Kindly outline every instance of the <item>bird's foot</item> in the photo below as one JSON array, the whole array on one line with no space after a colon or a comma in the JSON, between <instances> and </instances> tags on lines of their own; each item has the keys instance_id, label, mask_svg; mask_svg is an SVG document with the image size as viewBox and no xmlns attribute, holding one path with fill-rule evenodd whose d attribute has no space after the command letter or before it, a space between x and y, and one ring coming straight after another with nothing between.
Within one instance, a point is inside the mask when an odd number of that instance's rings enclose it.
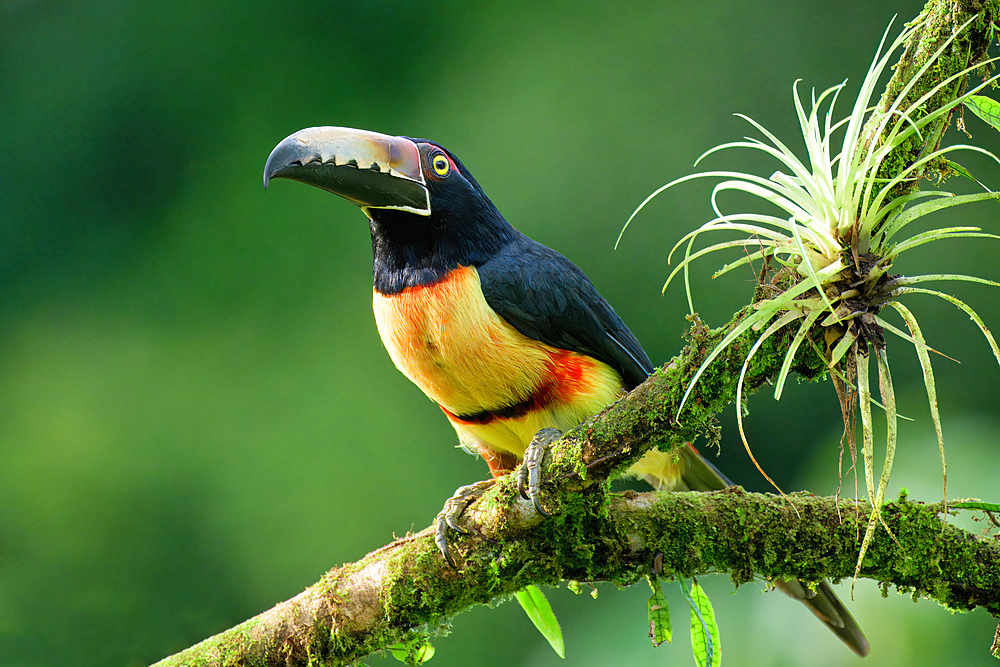
<instances>
[{"instance_id":1,"label":"bird's foot","mask_svg":"<svg viewBox=\"0 0 1000 667\"><path fill-rule=\"evenodd\" d=\"M471 533L457 522L469 505L479 498L495 483L496 479L491 479L460 487L445 503L435 522L435 542L442 555L452 568L458 568L450 551L448 541L449 529L466 536ZM521 497L532 501L536 511L543 517L552 516L540 504L541 466L545 453L550 444L563 436L562 432L554 428L545 428L538 432L525 450L523 463L518 470L518 489Z\"/></svg>"},{"instance_id":2,"label":"bird's foot","mask_svg":"<svg viewBox=\"0 0 1000 667\"><path fill-rule=\"evenodd\" d=\"M544 518L552 515L541 506L540 500L541 467L545 452L551 443L563 436L562 432L554 428L547 428L539 430L525 450L523 463L518 472L518 489L522 498L532 500L535 510Z\"/></svg>"},{"instance_id":3,"label":"bird's foot","mask_svg":"<svg viewBox=\"0 0 1000 667\"><path fill-rule=\"evenodd\" d=\"M435 520L435 542L444 558L452 568L457 568L455 561L449 550L448 541L448 532L449 528L462 535L467 535L471 533L459 525L458 520L469 505L483 495L483 493L495 483L495 478L460 487L445 503Z\"/></svg>"}]
</instances>

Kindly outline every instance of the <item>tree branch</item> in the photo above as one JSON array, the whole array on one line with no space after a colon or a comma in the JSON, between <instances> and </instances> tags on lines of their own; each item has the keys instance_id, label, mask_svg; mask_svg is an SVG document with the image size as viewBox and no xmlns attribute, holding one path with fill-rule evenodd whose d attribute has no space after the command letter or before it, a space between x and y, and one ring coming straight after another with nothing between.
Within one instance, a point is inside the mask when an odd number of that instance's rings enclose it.
<instances>
[{"instance_id":1,"label":"tree branch","mask_svg":"<svg viewBox=\"0 0 1000 667\"><path fill-rule=\"evenodd\" d=\"M671 421L689 375L723 331L708 331L696 322L685 352L632 393L560 440L546 458L545 502L555 515L544 522L518 494L513 479L503 478L465 514L465 524L475 535L452 538L460 569L449 568L434 545L432 528L396 541L356 562L330 571L316 585L259 616L157 664L161 667L177 665L267 665L348 664L418 633L432 633L458 611L514 593L529 584L554 585L566 580L609 581L628 586L650 573L654 558L660 553L665 576L690 576L713 572L730 572L735 583L749 582L757 574L767 577L793 576L807 580L851 577L870 507L852 501L793 494L788 500L734 489L715 493L610 493L606 481L657 442L661 447L679 445L695 435L698 427ZM981 606L1000 617L1000 540L979 537L943 523L938 505L925 505L902 499L883 508L883 514L898 543L881 531L870 547L861 575L933 598L956 610ZM707 416L733 399L736 378L750 335L712 365L706 382L688 400ZM765 355L747 382L756 387L777 372L776 355ZM816 371L800 364L800 371L815 375Z\"/></svg>"},{"instance_id":2,"label":"tree branch","mask_svg":"<svg viewBox=\"0 0 1000 667\"><path fill-rule=\"evenodd\" d=\"M514 593L529 584L554 585L566 580L633 583L650 573L654 557L668 577L728 571L737 584L763 577L793 576L809 581L853 576L860 540L872 508L863 503L797 494L784 499L732 489L716 493L610 494L607 483L653 446L668 452L701 435L717 440L714 415L736 399L736 378L758 333L749 331L717 357L689 396L678 422L678 405L695 370L718 341L749 312L745 309L721 330L711 331L694 318L686 349L641 386L558 441L547 454L543 503L555 516L543 521L518 495L513 480L504 477L466 513L465 522L476 534L452 539L461 569L451 570L437 551L430 528L396 541L356 562L332 570L308 590L260 615L157 664L168 665L276 665L349 664L391 644L434 631L460 610ZM897 541L878 530L862 565L861 575L930 597L958 611L981 607L1000 618L1000 539L979 537L944 523L938 505L923 505L903 498L882 508L882 515ZM907 97L915 100L937 80L984 60L992 23L1000 12L998 0L930 0L922 15L926 25L909 43L875 115L882 113L954 28L976 15L969 29ZM792 334L772 335L755 355L743 386L747 394L776 376ZM810 349L802 351L794 369L809 380L825 377L826 366ZM884 164L896 174L927 146L905 141ZM936 146L947 124L945 119L930 140ZM964 77L949 95L965 88Z\"/></svg>"},{"instance_id":3,"label":"tree branch","mask_svg":"<svg viewBox=\"0 0 1000 667\"><path fill-rule=\"evenodd\" d=\"M978 71L985 79L994 67L985 63L993 34L992 28L1000 15L1000 7L995 0L930 0L916 20L921 25L908 42L876 109L865 125L869 137L899 96L905 95L897 110L915 118L945 106L966 91L969 77L963 75L952 85L944 87L923 105L923 111L913 108L914 103L943 81L969 67L980 65ZM936 122L927 134L911 137L898 146L882 164L878 177L891 179L921 156L937 150L956 108ZM921 176L936 171L944 176L954 173L944 164L930 163L912 178L901 183L893 190L892 197L916 190ZM917 73L958 28L971 20L971 25L955 38L933 66L918 81L912 81Z\"/></svg>"},{"instance_id":4,"label":"tree branch","mask_svg":"<svg viewBox=\"0 0 1000 667\"><path fill-rule=\"evenodd\" d=\"M734 489L713 493L627 493L621 496L587 493L577 500L575 510L541 522L526 503L517 500L514 485L505 479L471 515L467 524L479 528L479 535L461 540L462 550L469 554L458 571L450 569L437 552L431 528L389 544L356 563L332 570L316 585L259 616L164 661L158 665L266 665L349 664L415 633L432 633L458 611L516 592L529 583L554 585L564 580L609 581L628 586L650 573L654 559L662 561L664 576L691 576L714 572L731 572L735 583L749 582L756 573L771 577L792 575L807 580L850 578L870 507L797 493L789 498L799 515L781 498ZM979 537L941 522L939 505L924 505L903 499L885 506L882 513L899 544L881 530L867 554L861 574L964 611L980 606L1000 617L1000 540Z\"/></svg>"}]
</instances>

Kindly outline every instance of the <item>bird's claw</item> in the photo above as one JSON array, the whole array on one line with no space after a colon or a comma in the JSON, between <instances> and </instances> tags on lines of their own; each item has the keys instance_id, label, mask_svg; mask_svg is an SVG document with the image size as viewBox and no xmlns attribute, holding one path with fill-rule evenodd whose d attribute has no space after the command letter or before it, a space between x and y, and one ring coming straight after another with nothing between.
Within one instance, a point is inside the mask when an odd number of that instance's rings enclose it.
<instances>
[{"instance_id":1,"label":"bird's claw","mask_svg":"<svg viewBox=\"0 0 1000 667\"><path fill-rule=\"evenodd\" d=\"M449 529L463 535L469 535L470 531L459 525L458 520L469 505L483 495L486 490L495 483L495 478L460 487L447 501L435 519L435 542L442 555L452 568L458 568L448 546L448 533ZM532 501L536 511L543 517L552 516L540 504L541 466L546 450L552 442L562 437L562 432L554 428L546 428L539 431L529 444L524 453L524 461L518 472L518 490L522 498Z\"/></svg>"},{"instance_id":2,"label":"bird's claw","mask_svg":"<svg viewBox=\"0 0 1000 667\"><path fill-rule=\"evenodd\" d=\"M541 467L546 450L551 443L563 436L562 432L554 428L546 428L538 431L525 450L523 463L518 472L518 490L522 498L532 500L535 509L542 517L549 517L552 515L542 507L540 501Z\"/></svg>"},{"instance_id":3,"label":"bird's claw","mask_svg":"<svg viewBox=\"0 0 1000 667\"><path fill-rule=\"evenodd\" d=\"M491 479L460 487L447 501L435 519L435 542L442 555L452 568L457 569L456 563L450 552L448 544L448 530L450 529L462 535L469 535L470 531L463 528L458 524L458 520L467 507L475 500L479 498L496 481Z\"/></svg>"}]
</instances>

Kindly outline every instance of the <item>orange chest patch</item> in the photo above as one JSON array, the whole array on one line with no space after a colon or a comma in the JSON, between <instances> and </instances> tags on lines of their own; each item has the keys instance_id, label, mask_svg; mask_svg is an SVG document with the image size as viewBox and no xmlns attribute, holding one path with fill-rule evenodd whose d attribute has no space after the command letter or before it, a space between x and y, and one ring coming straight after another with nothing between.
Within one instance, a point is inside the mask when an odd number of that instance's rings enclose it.
<instances>
[{"instance_id":1,"label":"orange chest patch","mask_svg":"<svg viewBox=\"0 0 1000 667\"><path fill-rule=\"evenodd\" d=\"M478 273L474 267L458 267L443 281L432 285L408 289L391 296L374 293L373 308L380 336L395 365L431 398L454 414L474 413L490 407L515 403L531 395L533 390L545 378L550 358L546 346L520 334L495 313L484 300Z\"/></svg>"},{"instance_id":2,"label":"orange chest patch","mask_svg":"<svg viewBox=\"0 0 1000 667\"><path fill-rule=\"evenodd\" d=\"M408 289L390 296L374 293L373 310L383 344L399 370L452 415L469 415L533 401L538 404L560 403L597 391L605 394L606 384L618 392L622 382L609 367L588 357L555 348L525 336L504 321L486 302L475 267L458 267L444 280L433 285Z\"/></svg>"}]
</instances>

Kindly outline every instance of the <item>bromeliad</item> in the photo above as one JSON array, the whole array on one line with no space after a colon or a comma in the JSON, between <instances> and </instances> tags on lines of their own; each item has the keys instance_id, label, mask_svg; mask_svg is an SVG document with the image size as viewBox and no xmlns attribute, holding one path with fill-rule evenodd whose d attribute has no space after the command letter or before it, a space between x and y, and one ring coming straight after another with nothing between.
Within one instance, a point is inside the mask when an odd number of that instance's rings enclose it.
<instances>
[{"instance_id":1,"label":"bromeliad","mask_svg":"<svg viewBox=\"0 0 1000 667\"><path fill-rule=\"evenodd\" d=\"M688 275L693 260L725 248L743 248L744 256L718 270L713 278L757 260L780 266L779 279L769 283L751 313L714 348L692 378L677 415L704 370L735 339L748 330L763 331L745 361L737 392L737 405L741 405L743 380L752 357L766 339L787 326L797 326L775 384L775 398L779 399L794 359L805 341L819 338L815 344L829 366L847 423L853 423L855 401L861 417L867 493L873 509L858 560L859 567L878 521L894 457L897 415L884 334L890 332L913 344L921 365L947 486L943 437L928 346L915 317L898 297L919 292L943 298L967 313L979 327L1000 363L1000 348L978 315L966 304L952 296L915 285L931 281L968 281L996 286L1000 283L973 276L950 274L892 275L889 270L902 253L928 243L960 237L1000 239L975 227L944 227L902 238L907 225L935 210L1000 197L996 191L956 196L949 192L916 190L916 183L933 169L969 174L945 157L955 150L979 152L1000 163L994 154L973 145L938 146L953 110L995 80L995 76L959 95L967 75L993 60L971 66L917 93L916 87L969 23L961 27L933 53L881 113L871 120L871 98L892 54L923 26L918 22L904 30L884 52L887 29L849 116L834 122L834 106L846 82L813 96L808 114L795 87L793 97L807 156L803 161L779 139L754 120L740 115L765 137L722 144L706 152L698 161L726 148L756 149L778 160L782 168L767 178L742 172L707 171L681 177L656 190L634 211L625 228L652 198L673 186L698 178L719 178L710 198L716 217L680 239L671 254L684 247L683 258L668 276L664 289L683 271L690 310L694 312ZM877 486L874 479L871 392L869 385L869 358L875 356L879 385L888 428L886 459ZM747 193L781 209L782 215L751 212L722 213L717 197L726 190ZM892 171L887 161L905 141L922 148L917 159ZM737 232L742 237L693 251L695 239L707 231ZM898 311L910 332L906 333L881 317L880 311L887 306ZM941 92L952 93L948 102L928 108ZM740 410L736 411L741 437L749 453ZM855 456L853 429L845 433Z\"/></svg>"}]
</instances>

